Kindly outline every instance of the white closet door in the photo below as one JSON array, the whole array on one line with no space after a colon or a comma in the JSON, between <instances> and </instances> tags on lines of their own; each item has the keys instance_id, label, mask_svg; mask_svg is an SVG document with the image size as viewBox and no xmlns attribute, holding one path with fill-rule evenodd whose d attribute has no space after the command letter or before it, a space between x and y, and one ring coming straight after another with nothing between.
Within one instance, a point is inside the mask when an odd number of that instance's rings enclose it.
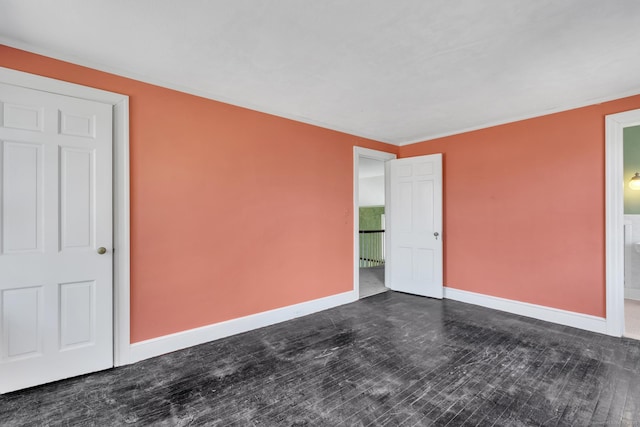
<instances>
[{"instance_id":1,"label":"white closet door","mask_svg":"<svg viewBox=\"0 0 640 427\"><path fill-rule=\"evenodd\" d=\"M0 83L0 392L6 392L113 367L112 303L112 107L108 105Z\"/></svg>"}]
</instances>

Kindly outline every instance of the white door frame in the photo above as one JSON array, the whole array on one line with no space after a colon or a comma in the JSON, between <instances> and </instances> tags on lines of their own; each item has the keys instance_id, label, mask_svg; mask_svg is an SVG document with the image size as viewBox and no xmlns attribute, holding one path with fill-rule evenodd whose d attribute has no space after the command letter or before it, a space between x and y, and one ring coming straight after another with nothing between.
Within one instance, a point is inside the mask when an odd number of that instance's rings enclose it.
<instances>
[{"instance_id":1,"label":"white door frame","mask_svg":"<svg viewBox=\"0 0 640 427\"><path fill-rule=\"evenodd\" d=\"M640 125L640 109L605 116L606 133L605 142L605 151L606 231L606 316L607 334L619 337L624 334L624 187L626 183L623 180L623 128Z\"/></svg>"},{"instance_id":2,"label":"white door frame","mask_svg":"<svg viewBox=\"0 0 640 427\"><path fill-rule=\"evenodd\" d=\"M114 285L113 309L114 313L113 337L114 343L114 367L130 363L130 241L129 192L129 100L128 96L105 91L18 71L0 66L0 81L6 83L27 88L109 104L113 106L113 213Z\"/></svg>"},{"instance_id":3,"label":"white door frame","mask_svg":"<svg viewBox=\"0 0 640 427\"><path fill-rule=\"evenodd\" d=\"M353 192L354 230L354 290L355 298L359 299L359 168L360 158L367 158L382 161L392 160L397 158L396 154L366 148L354 146L354 152L353 182L354 188ZM388 180L388 174L385 173L385 213L389 209Z\"/></svg>"}]
</instances>

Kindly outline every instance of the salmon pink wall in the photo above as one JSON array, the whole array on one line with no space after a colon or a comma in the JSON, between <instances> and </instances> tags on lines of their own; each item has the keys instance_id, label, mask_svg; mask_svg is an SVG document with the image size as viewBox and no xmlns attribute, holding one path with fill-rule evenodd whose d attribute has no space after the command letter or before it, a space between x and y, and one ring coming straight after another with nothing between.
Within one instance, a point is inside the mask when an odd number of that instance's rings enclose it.
<instances>
[{"instance_id":1,"label":"salmon pink wall","mask_svg":"<svg viewBox=\"0 0 640 427\"><path fill-rule=\"evenodd\" d=\"M605 317L605 221L604 158L605 146L604 115L640 108L640 95L614 101L401 147L399 151L399 158L436 153L444 153L444 177L445 285L453 288L597 316Z\"/></svg>"},{"instance_id":2,"label":"salmon pink wall","mask_svg":"<svg viewBox=\"0 0 640 427\"><path fill-rule=\"evenodd\" d=\"M351 290L353 286L353 179L353 145L397 153L396 147L240 108L33 54L0 45L0 66L123 94L130 96L131 217L131 341L135 342Z\"/></svg>"}]
</instances>

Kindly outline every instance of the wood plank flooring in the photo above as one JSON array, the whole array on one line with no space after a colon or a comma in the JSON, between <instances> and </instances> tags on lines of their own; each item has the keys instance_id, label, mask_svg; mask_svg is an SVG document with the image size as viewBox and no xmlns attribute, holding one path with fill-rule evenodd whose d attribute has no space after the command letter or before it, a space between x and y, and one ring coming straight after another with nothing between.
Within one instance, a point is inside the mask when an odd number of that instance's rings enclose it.
<instances>
[{"instance_id":1,"label":"wood plank flooring","mask_svg":"<svg viewBox=\"0 0 640 427\"><path fill-rule=\"evenodd\" d=\"M452 301L440 301L388 291L345 306L123 367L0 396L0 426L80 425L227 426L419 426L438 425L461 426L611 426L640 424L640 341L608 337Z\"/></svg>"}]
</instances>

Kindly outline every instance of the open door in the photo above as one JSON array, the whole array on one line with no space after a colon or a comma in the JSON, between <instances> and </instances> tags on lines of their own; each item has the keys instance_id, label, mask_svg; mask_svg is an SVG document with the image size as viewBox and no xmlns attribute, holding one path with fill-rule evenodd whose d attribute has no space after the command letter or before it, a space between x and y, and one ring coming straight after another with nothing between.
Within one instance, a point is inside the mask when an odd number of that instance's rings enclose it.
<instances>
[{"instance_id":1,"label":"open door","mask_svg":"<svg viewBox=\"0 0 640 427\"><path fill-rule=\"evenodd\" d=\"M393 290L441 299L443 295L442 177L442 154L429 155L388 161L386 165L386 173L389 178L387 189L388 205L386 215L387 237L386 286Z\"/></svg>"}]
</instances>

